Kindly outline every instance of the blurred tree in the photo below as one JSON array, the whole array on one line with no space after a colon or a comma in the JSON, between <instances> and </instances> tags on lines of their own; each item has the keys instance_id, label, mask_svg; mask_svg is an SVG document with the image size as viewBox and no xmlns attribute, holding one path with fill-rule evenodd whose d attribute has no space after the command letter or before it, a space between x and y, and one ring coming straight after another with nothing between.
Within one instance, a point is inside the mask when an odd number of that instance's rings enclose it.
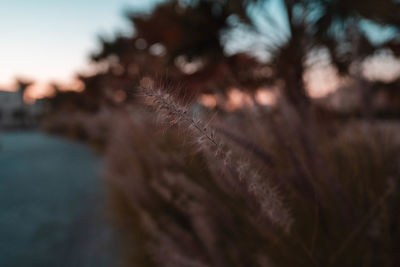
<instances>
[{"instance_id":1,"label":"blurred tree","mask_svg":"<svg viewBox=\"0 0 400 267\"><path fill-rule=\"evenodd\" d=\"M278 41L267 47L272 55L272 63L277 79L283 82L283 91L289 101L296 105L309 103L303 79L304 73L308 66L305 60L318 50L323 49L327 52L331 64L338 70L339 74L348 75L350 71L350 65L361 61L374 53L378 49L385 48L385 45L377 45L372 43L363 27L362 23L366 21L387 26L387 25L399 28L400 8L398 1L390 0L378 1L374 0L364 1L326 0L281 0L283 14L273 14L268 10L271 5L265 4L273 1L261 0L256 3L257 8L255 19L261 18L265 23L255 29L258 33L263 33L262 27L268 24L269 34L276 37L271 39ZM286 19L285 25L276 26L281 16ZM286 33L286 38L279 38L282 32Z\"/></svg>"},{"instance_id":2,"label":"blurred tree","mask_svg":"<svg viewBox=\"0 0 400 267\"><path fill-rule=\"evenodd\" d=\"M244 53L228 55L224 52L224 44L221 37L222 32L229 29L228 17L235 15L248 24L250 20L245 10L250 1L169 1L156 7L151 14L130 14L129 17L135 29L135 34L129 37L123 36L118 36L112 41L102 40L102 50L91 57L94 61L101 64L105 62L114 69L119 69L124 73L129 72L127 76L132 81L140 82L140 77L153 77L158 74L163 76L169 82L182 84L186 87L190 87L190 91L183 91L186 98L199 93L224 92L231 86L238 86L253 90L259 85L261 77L255 73L261 65L254 57Z\"/></svg>"},{"instance_id":3,"label":"blurred tree","mask_svg":"<svg viewBox=\"0 0 400 267\"><path fill-rule=\"evenodd\" d=\"M343 75L352 75L350 66L362 62L365 58L374 54L377 49L389 48L398 56L398 39L394 38L380 44L373 44L362 24L366 21L399 29L399 3L394 0L347 1L343 0L251 0L213 1L209 0L187 1L171 0L158 5L152 12L146 14L133 12L128 15L134 29L134 34L127 36L120 34L110 41L101 38L101 50L92 55L92 60L104 69L95 75L80 78L85 88L84 95L92 99L93 106L100 103L113 104L123 90L126 96L123 101L129 100L132 96L131 92L138 84L153 82L158 75L176 88L185 87L186 91L181 92L187 99L202 93L224 93L233 87L252 92L262 86L277 84L288 101L298 107L305 107L310 102L304 80L304 73L310 67L309 60L322 50L328 55L330 63ZM226 45L236 40L233 31L240 29L245 32L245 38L251 39L269 55L269 60L261 62L256 56L252 47L241 47L242 52L227 52ZM270 7L275 1L281 8L278 12ZM232 40L225 37L231 33Z\"/></svg>"},{"instance_id":4,"label":"blurred tree","mask_svg":"<svg viewBox=\"0 0 400 267\"><path fill-rule=\"evenodd\" d=\"M20 104L22 109L24 109L24 104L25 104L24 100L24 96L27 89L32 85L33 85L33 82L25 79L17 79L16 83L17 83L16 87L20 97Z\"/></svg>"}]
</instances>

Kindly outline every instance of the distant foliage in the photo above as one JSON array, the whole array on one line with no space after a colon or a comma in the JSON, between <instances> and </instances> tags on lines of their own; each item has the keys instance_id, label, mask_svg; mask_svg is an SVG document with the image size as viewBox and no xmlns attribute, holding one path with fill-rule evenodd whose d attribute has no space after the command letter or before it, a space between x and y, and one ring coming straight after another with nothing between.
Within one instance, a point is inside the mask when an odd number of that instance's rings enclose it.
<instances>
[{"instance_id":1,"label":"distant foliage","mask_svg":"<svg viewBox=\"0 0 400 267\"><path fill-rule=\"evenodd\" d=\"M219 1L210 0L188 1L171 0L160 3L149 13L127 12L127 18L132 24L132 34L116 34L113 39L100 38L100 49L90 56L97 69L94 75L80 75L79 79L84 89L77 98L63 91L56 91L57 99L61 99L67 110L71 107L93 113L104 107L117 107L134 101L136 88L161 79L173 86L180 97L194 100L203 94L213 94L224 100L231 90L241 90L253 96L260 89L278 88L279 94L299 110L312 104L309 96L310 86L305 81L309 71L322 66L329 66L335 79L351 80L361 95L361 113L375 113L379 116L396 116L400 115L399 96L399 76L389 81L372 80L363 73L363 65L370 59L386 53L394 60L399 56L400 3L394 0L347 1L303 0L299 1L285 0L241 0ZM383 97L385 102L376 111L373 104L374 99ZM52 111L56 112L63 108L58 104L52 106ZM384 31L393 33L384 37L379 34Z\"/></svg>"}]
</instances>

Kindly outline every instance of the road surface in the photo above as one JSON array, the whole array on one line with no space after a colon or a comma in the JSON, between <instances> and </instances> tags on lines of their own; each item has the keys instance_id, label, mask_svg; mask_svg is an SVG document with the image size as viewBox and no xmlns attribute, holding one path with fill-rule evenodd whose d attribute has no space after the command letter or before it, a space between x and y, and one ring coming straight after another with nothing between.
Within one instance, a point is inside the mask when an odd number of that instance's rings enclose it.
<instances>
[{"instance_id":1,"label":"road surface","mask_svg":"<svg viewBox=\"0 0 400 267\"><path fill-rule=\"evenodd\" d=\"M40 267L53 266L97 266L116 266L115 255L116 247L112 228L106 219L105 187L101 175L101 159L89 149L82 144L36 132L16 132L12 133L0 133L0 267L36 266Z\"/></svg>"}]
</instances>

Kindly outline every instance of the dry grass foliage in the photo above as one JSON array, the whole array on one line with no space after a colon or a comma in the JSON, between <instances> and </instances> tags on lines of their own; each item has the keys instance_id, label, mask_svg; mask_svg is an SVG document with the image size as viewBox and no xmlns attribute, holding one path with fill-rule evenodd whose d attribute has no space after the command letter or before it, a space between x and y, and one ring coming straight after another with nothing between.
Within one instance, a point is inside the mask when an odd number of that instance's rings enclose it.
<instances>
[{"instance_id":1,"label":"dry grass foliage","mask_svg":"<svg viewBox=\"0 0 400 267\"><path fill-rule=\"evenodd\" d=\"M107 174L112 189L113 211L126 243L126 265L139 266L354 266L400 266L399 159L399 141L395 130L357 121L341 122L326 121L311 110L300 116L286 105L271 112L262 107L211 116L181 105L169 94L155 88L142 88L141 92L149 107L128 107L112 114L112 131L107 132L109 142L106 147Z\"/></svg>"}]
</instances>

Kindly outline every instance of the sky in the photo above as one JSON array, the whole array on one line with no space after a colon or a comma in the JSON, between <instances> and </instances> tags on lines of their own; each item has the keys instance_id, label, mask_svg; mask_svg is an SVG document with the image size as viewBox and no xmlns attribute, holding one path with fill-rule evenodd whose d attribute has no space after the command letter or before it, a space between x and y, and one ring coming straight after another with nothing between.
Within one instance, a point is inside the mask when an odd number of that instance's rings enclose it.
<instances>
[{"instance_id":1,"label":"sky","mask_svg":"<svg viewBox=\"0 0 400 267\"><path fill-rule=\"evenodd\" d=\"M57 82L70 85L78 71L88 70L88 55L97 48L99 35L112 36L117 31L130 31L129 23L123 16L125 9L144 10L150 8L157 0L0 0L0 89L12 89L15 78L19 77L36 81L29 94L34 97L39 97L46 93L47 85L52 82Z\"/></svg>"}]
</instances>

